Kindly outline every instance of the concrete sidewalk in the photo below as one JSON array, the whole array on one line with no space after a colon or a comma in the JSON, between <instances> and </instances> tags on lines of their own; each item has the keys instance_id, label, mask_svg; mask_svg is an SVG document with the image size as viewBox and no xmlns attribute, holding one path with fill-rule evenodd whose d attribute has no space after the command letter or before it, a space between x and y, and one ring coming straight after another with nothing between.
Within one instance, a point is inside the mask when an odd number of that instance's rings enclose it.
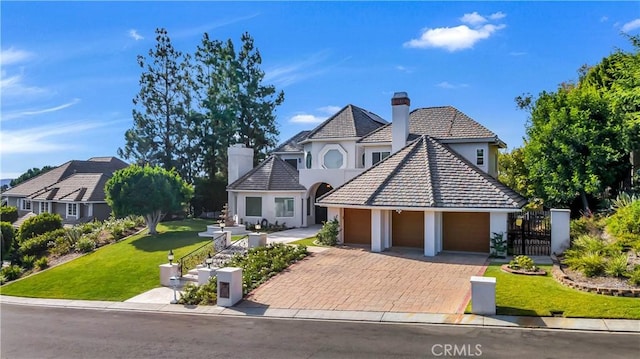
<instances>
[{"instance_id":1,"label":"concrete sidewalk","mask_svg":"<svg viewBox=\"0 0 640 359\"><path fill-rule=\"evenodd\" d=\"M95 301L52 299L28 298L5 296L0 296L0 303L5 304L70 308L85 309L150 312L201 315L243 316L277 318L352 321L392 323L438 324L453 325L464 325L490 327L533 328L564 330L599 331L611 332L640 333L640 320L612 319L599 319L543 317L493 316L483 316L470 314L441 314L394 312L319 310L279 309L259 308L226 308L215 306L194 306L153 303Z\"/></svg>"},{"instance_id":2,"label":"concrete sidewalk","mask_svg":"<svg viewBox=\"0 0 640 359\"><path fill-rule=\"evenodd\" d=\"M275 232L271 233L267 235L267 243L288 243L302 239L313 237L319 232L322 226L320 225L311 225L304 228L295 228L287 230Z\"/></svg>"}]
</instances>

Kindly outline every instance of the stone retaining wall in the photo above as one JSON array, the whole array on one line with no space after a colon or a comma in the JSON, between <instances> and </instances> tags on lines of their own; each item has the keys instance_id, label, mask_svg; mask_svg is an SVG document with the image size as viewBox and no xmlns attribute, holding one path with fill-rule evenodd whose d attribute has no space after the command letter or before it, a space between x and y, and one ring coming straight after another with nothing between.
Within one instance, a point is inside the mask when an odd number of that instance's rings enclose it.
<instances>
[{"instance_id":1,"label":"stone retaining wall","mask_svg":"<svg viewBox=\"0 0 640 359\"><path fill-rule=\"evenodd\" d=\"M561 283L572 288L588 292L605 295L628 297L640 297L640 289L633 289L613 288L601 287L594 285L579 283L574 282L572 279L563 272L556 257L552 256L553 263L552 274L555 279Z\"/></svg>"}]
</instances>

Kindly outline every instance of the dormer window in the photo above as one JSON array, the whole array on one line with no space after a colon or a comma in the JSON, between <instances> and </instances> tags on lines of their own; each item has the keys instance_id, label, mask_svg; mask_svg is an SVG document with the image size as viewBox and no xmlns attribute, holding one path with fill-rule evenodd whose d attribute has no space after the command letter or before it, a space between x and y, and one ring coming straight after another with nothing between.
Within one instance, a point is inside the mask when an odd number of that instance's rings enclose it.
<instances>
[{"instance_id":1,"label":"dormer window","mask_svg":"<svg viewBox=\"0 0 640 359\"><path fill-rule=\"evenodd\" d=\"M373 152L372 155L372 165L374 165L381 161L390 156L390 152L386 151L384 152Z\"/></svg>"},{"instance_id":2,"label":"dormer window","mask_svg":"<svg viewBox=\"0 0 640 359\"><path fill-rule=\"evenodd\" d=\"M477 149L476 154L477 152L476 163L479 166L483 166L484 164L484 149Z\"/></svg>"},{"instance_id":3,"label":"dormer window","mask_svg":"<svg viewBox=\"0 0 640 359\"><path fill-rule=\"evenodd\" d=\"M346 153L342 147L334 144L331 144L324 147L320 153L320 157L322 160L322 167L328 169L338 169L346 167Z\"/></svg>"}]
</instances>

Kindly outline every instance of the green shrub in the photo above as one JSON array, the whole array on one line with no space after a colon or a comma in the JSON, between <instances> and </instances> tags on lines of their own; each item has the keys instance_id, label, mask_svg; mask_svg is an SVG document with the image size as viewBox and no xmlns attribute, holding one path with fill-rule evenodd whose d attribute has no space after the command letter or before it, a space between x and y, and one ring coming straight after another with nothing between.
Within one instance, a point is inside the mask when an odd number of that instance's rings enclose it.
<instances>
[{"instance_id":1,"label":"green shrub","mask_svg":"<svg viewBox=\"0 0 640 359\"><path fill-rule=\"evenodd\" d=\"M87 236L83 236L83 237L79 239L75 245L76 250L83 253L87 253L92 251L96 248L96 244L92 239Z\"/></svg>"},{"instance_id":2,"label":"green shrub","mask_svg":"<svg viewBox=\"0 0 640 359\"><path fill-rule=\"evenodd\" d=\"M588 235L584 235L579 237L574 241L572 245L572 249L576 249L580 251L585 252L603 253L606 249L607 245L602 239L594 236Z\"/></svg>"},{"instance_id":3,"label":"green shrub","mask_svg":"<svg viewBox=\"0 0 640 359\"><path fill-rule=\"evenodd\" d=\"M604 271L607 276L616 277L620 277L624 276L627 272L628 257L626 253L624 253L612 257L607 260L605 266Z\"/></svg>"},{"instance_id":4,"label":"green shrub","mask_svg":"<svg viewBox=\"0 0 640 359\"><path fill-rule=\"evenodd\" d=\"M47 257L41 257L35 261L35 267L39 269L40 270L42 270L48 267L48 261Z\"/></svg>"},{"instance_id":5,"label":"green shrub","mask_svg":"<svg viewBox=\"0 0 640 359\"><path fill-rule=\"evenodd\" d=\"M65 230L61 228L23 241L19 244L19 252L24 255L40 255L45 253L49 247L53 246L56 242L57 238L65 236Z\"/></svg>"},{"instance_id":6,"label":"green shrub","mask_svg":"<svg viewBox=\"0 0 640 359\"><path fill-rule=\"evenodd\" d=\"M11 249L15 239L15 231L11 223L2 221L4 222L0 222L0 229L1 243L0 248L3 258L5 253L9 252Z\"/></svg>"},{"instance_id":7,"label":"green shrub","mask_svg":"<svg viewBox=\"0 0 640 359\"><path fill-rule=\"evenodd\" d=\"M538 270L538 268L535 264L533 260L529 257L525 255L519 255L509 262L508 267L512 269L518 270L522 270L530 272L534 272Z\"/></svg>"},{"instance_id":8,"label":"green shrub","mask_svg":"<svg viewBox=\"0 0 640 359\"><path fill-rule=\"evenodd\" d=\"M640 201L635 201L630 204L620 208L611 216L607 222L607 231L617 237L625 236L623 235L627 234L640 235Z\"/></svg>"},{"instance_id":9,"label":"green shrub","mask_svg":"<svg viewBox=\"0 0 640 359\"><path fill-rule=\"evenodd\" d=\"M24 255L20 260L22 267L27 270L31 269L34 267L34 263L36 259L37 258L33 255Z\"/></svg>"},{"instance_id":10,"label":"green shrub","mask_svg":"<svg viewBox=\"0 0 640 359\"><path fill-rule=\"evenodd\" d=\"M337 217L333 219L325 222L323 226L316 236L318 243L324 245L329 246L333 246L337 244L338 236L340 229L339 224Z\"/></svg>"},{"instance_id":11,"label":"green shrub","mask_svg":"<svg viewBox=\"0 0 640 359\"><path fill-rule=\"evenodd\" d=\"M633 270L629 273L629 283L635 286L640 286L640 265L636 265Z\"/></svg>"},{"instance_id":12,"label":"green shrub","mask_svg":"<svg viewBox=\"0 0 640 359\"><path fill-rule=\"evenodd\" d=\"M0 276L4 277L5 281L12 281L18 278L19 278L23 271L23 270L20 266L16 265L10 265L12 266L3 267L0 271Z\"/></svg>"},{"instance_id":13,"label":"green shrub","mask_svg":"<svg viewBox=\"0 0 640 359\"><path fill-rule=\"evenodd\" d=\"M570 236L572 239L577 238L584 235L599 236L601 235L605 227L605 218L597 216L583 216L581 217L570 221Z\"/></svg>"},{"instance_id":14,"label":"green shrub","mask_svg":"<svg viewBox=\"0 0 640 359\"><path fill-rule=\"evenodd\" d=\"M601 253L593 252L586 252L580 256L566 259L565 262L571 269L576 270L582 272L585 276L590 277L596 276L602 274L605 266L605 257Z\"/></svg>"},{"instance_id":15,"label":"green shrub","mask_svg":"<svg viewBox=\"0 0 640 359\"><path fill-rule=\"evenodd\" d=\"M212 305L216 304L217 300L217 277L211 277L208 283L200 286L196 286L190 283L185 286L182 291L181 296L178 303L182 304L199 305Z\"/></svg>"},{"instance_id":16,"label":"green shrub","mask_svg":"<svg viewBox=\"0 0 640 359\"><path fill-rule=\"evenodd\" d=\"M28 239L62 228L62 218L58 214L46 213L42 213L25 220L20 227L19 236L21 242Z\"/></svg>"},{"instance_id":17,"label":"green shrub","mask_svg":"<svg viewBox=\"0 0 640 359\"><path fill-rule=\"evenodd\" d=\"M17 207L9 206L2 206L4 207L0 207L0 221L5 221L11 223L17 221L18 217L18 211Z\"/></svg>"}]
</instances>

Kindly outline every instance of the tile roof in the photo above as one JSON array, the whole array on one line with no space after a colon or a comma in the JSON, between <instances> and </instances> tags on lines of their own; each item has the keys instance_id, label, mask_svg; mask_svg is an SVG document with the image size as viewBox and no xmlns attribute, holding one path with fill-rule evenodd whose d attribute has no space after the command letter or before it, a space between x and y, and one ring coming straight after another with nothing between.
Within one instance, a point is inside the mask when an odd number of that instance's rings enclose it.
<instances>
[{"instance_id":1,"label":"tile roof","mask_svg":"<svg viewBox=\"0 0 640 359\"><path fill-rule=\"evenodd\" d=\"M231 184L226 189L240 191L244 190L255 191L285 191L289 190L293 191L306 190L305 187L299 184L299 174L297 169L275 155L271 155L256 167L240 178Z\"/></svg>"},{"instance_id":2,"label":"tile roof","mask_svg":"<svg viewBox=\"0 0 640 359\"><path fill-rule=\"evenodd\" d=\"M71 196L71 192L78 193L84 188L84 192L80 200L87 201L104 201L104 184L109 177L117 170L127 167L127 163L115 157L95 157L86 161L74 160L67 162L62 165L28 180L2 193L3 197L25 197L41 199L44 193L54 201L64 194L67 194L67 200Z\"/></svg>"},{"instance_id":3,"label":"tile roof","mask_svg":"<svg viewBox=\"0 0 640 359\"><path fill-rule=\"evenodd\" d=\"M362 137L377 129L382 126L388 123L378 116L368 111L353 105L347 105L334 115L319 125L308 135L307 139L322 139L339 138Z\"/></svg>"},{"instance_id":4,"label":"tile roof","mask_svg":"<svg viewBox=\"0 0 640 359\"><path fill-rule=\"evenodd\" d=\"M423 135L396 153L321 198L318 202L322 204L391 207L438 208L467 208L518 209L526 204L526 199L476 167L434 138Z\"/></svg>"},{"instance_id":5,"label":"tile roof","mask_svg":"<svg viewBox=\"0 0 640 359\"><path fill-rule=\"evenodd\" d=\"M303 152L303 146L299 143L307 138L308 134L312 131L306 130L298 133L283 143L274 150L273 153L294 152Z\"/></svg>"},{"instance_id":6,"label":"tile roof","mask_svg":"<svg viewBox=\"0 0 640 359\"><path fill-rule=\"evenodd\" d=\"M442 107L433 107L416 109L410 113L409 120L409 135L408 140L413 140L422 135L427 135L436 139L458 139L481 138L497 138L497 135L452 106L446 106ZM364 143L391 142L391 123L362 138L359 142Z\"/></svg>"}]
</instances>

